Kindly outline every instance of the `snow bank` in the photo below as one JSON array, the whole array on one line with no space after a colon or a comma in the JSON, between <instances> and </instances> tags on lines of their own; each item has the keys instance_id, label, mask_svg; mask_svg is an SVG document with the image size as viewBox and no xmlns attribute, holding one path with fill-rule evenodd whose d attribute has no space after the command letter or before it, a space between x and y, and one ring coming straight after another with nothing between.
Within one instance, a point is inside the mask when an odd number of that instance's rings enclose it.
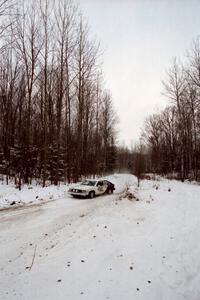
<instances>
[{"instance_id":1,"label":"snow bank","mask_svg":"<svg viewBox=\"0 0 200 300\"><path fill-rule=\"evenodd\" d=\"M13 204L13 205L18 206L26 204L39 203L49 201L51 201L64 197L67 190L68 189L66 185L62 185L58 187L51 185L53 186L46 187L44 188L40 186L34 186L36 185L29 186L25 185L23 186L21 192L17 189L16 189L14 184L10 183L9 185L4 184L0 184L0 208L4 208L9 207Z\"/></svg>"},{"instance_id":2,"label":"snow bank","mask_svg":"<svg viewBox=\"0 0 200 300\"><path fill-rule=\"evenodd\" d=\"M44 188L38 185L34 184L30 186L24 185L23 186L21 191L15 188L15 186L12 182L8 185L2 182L0 185L0 209L10 207L11 205L20 206L25 204L29 204L38 203L56 200L67 196L68 185L61 184L60 186L56 186L52 185ZM115 175L106 176L107 179L114 183L116 188L115 193L121 193L126 186L133 184L134 179L133 175L126 174L128 175L113 174Z\"/></svg>"}]
</instances>

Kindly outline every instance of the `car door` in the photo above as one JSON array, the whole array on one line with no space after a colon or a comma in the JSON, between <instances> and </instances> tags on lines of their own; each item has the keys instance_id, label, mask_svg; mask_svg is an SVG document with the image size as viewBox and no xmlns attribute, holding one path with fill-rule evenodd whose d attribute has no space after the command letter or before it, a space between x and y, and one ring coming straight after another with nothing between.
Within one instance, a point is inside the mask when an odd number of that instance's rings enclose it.
<instances>
[{"instance_id":1,"label":"car door","mask_svg":"<svg viewBox=\"0 0 200 300\"><path fill-rule=\"evenodd\" d=\"M106 192L108 188L109 184L107 180L105 180L103 181L104 187L104 192Z\"/></svg>"},{"instance_id":2,"label":"car door","mask_svg":"<svg viewBox=\"0 0 200 300\"><path fill-rule=\"evenodd\" d=\"M104 193L106 189L105 188L104 184L102 180L99 180L97 183L97 194L100 195Z\"/></svg>"}]
</instances>

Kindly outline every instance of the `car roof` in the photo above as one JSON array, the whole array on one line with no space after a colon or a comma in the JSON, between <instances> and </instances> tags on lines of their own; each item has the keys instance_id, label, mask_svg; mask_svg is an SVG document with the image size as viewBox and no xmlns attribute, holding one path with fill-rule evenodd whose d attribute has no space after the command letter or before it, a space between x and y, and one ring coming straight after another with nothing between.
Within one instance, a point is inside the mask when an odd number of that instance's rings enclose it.
<instances>
[{"instance_id":1,"label":"car roof","mask_svg":"<svg viewBox=\"0 0 200 300\"><path fill-rule=\"evenodd\" d=\"M95 179L91 178L87 178L83 181L105 181L111 184L113 183L108 180L103 178L101 178Z\"/></svg>"},{"instance_id":2,"label":"car roof","mask_svg":"<svg viewBox=\"0 0 200 300\"><path fill-rule=\"evenodd\" d=\"M95 179L87 178L83 181L98 181L98 179Z\"/></svg>"}]
</instances>

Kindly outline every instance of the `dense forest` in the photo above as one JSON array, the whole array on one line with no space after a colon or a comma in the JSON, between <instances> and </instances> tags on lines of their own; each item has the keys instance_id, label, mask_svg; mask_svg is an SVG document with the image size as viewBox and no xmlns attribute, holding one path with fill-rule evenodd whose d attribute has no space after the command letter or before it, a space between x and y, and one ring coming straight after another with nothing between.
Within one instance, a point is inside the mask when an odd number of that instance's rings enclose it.
<instances>
[{"instance_id":1,"label":"dense forest","mask_svg":"<svg viewBox=\"0 0 200 300\"><path fill-rule=\"evenodd\" d=\"M1 42L0 65L0 173L6 175L8 179L14 176L18 181L28 183L34 178L41 178L44 187L47 180L57 185L60 180L69 181L76 181L82 175L102 174L113 171L116 161L116 133L115 126L117 119L114 111L110 92L105 89L101 63L102 56L99 43L91 38L88 26L78 7L70 1L60 0L55 2L49 0L41 1L37 0L18 2L14 4L10 1L1 1L1 33L0 38Z\"/></svg>"},{"instance_id":2,"label":"dense forest","mask_svg":"<svg viewBox=\"0 0 200 300\"><path fill-rule=\"evenodd\" d=\"M129 171L139 176L143 173L148 172L169 175L183 180L187 178L198 180L200 167L200 39L195 40L184 61L184 65L175 58L163 83L163 92L169 100L168 106L162 111L149 116L146 120L139 143L133 149L117 146L117 126L118 120L113 105L111 94L105 87L102 68L102 53L99 43L91 37L88 24L78 7L70 0L62 0L54 1L48 0L22 1L2 0L0 4L0 174L6 175L7 180L14 178L20 188L22 182L29 183L34 179L39 179L44 187L47 181L58 185L59 181L74 182L84 176L92 176L115 172Z\"/></svg>"}]
</instances>

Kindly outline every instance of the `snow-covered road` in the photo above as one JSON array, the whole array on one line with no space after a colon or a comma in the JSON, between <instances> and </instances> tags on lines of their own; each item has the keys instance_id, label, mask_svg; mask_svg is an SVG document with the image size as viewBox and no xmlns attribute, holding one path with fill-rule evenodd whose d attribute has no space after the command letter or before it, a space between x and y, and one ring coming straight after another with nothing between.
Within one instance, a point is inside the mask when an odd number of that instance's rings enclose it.
<instances>
[{"instance_id":1,"label":"snow-covered road","mask_svg":"<svg viewBox=\"0 0 200 300\"><path fill-rule=\"evenodd\" d=\"M112 299L116 300L127 299L158 300L165 299L181 300L185 299L200 300L200 243L200 220L199 216L200 208L200 187L195 185L165 180L159 182L143 181L138 194L140 201L119 200L119 194L127 184L137 182L132 175L115 175L113 179L117 186L116 194L112 195L83 200L70 198L66 195L54 201L0 212L0 299L45 300L77 300L81 299L94 300Z\"/></svg>"}]
</instances>

